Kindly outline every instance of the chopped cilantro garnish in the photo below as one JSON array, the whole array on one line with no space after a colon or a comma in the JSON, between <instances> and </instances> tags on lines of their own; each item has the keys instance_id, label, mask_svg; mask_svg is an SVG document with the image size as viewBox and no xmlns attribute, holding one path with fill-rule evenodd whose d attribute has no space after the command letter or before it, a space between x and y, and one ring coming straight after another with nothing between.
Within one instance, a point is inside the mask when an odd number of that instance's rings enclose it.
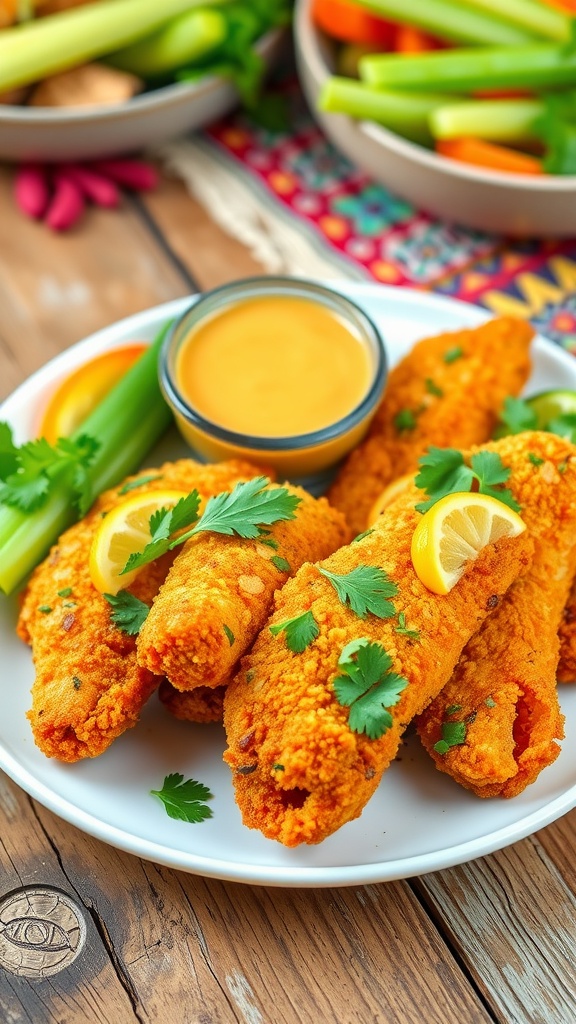
<instances>
[{"instance_id":1,"label":"chopped cilantro garnish","mask_svg":"<svg viewBox=\"0 0 576 1024\"><path fill-rule=\"evenodd\" d=\"M169 817L173 819L191 823L198 823L212 817L212 810L203 802L210 799L214 796L206 786L192 779L184 781L184 776L179 773L174 773L165 777L161 790L150 790L151 795L158 797L162 802Z\"/></svg>"},{"instance_id":2,"label":"chopped cilantro garnish","mask_svg":"<svg viewBox=\"0 0 576 1024\"><path fill-rule=\"evenodd\" d=\"M162 474L156 474L152 475L144 475L126 483L118 492L120 496L124 495L133 490L152 482L163 479Z\"/></svg>"},{"instance_id":3,"label":"chopped cilantro garnish","mask_svg":"<svg viewBox=\"0 0 576 1024\"><path fill-rule=\"evenodd\" d=\"M269 627L271 633L275 636L281 632L285 632L286 642L287 647L294 653L301 653L316 639L319 634L319 628L312 612L310 610L300 615Z\"/></svg>"},{"instance_id":4,"label":"chopped cilantro garnish","mask_svg":"<svg viewBox=\"0 0 576 1024\"><path fill-rule=\"evenodd\" d=\"M229 642L230 647L234 645L235 639L234 634L230 628L225 624L223 624L223 629L226 636Z\"/></svg>"},{"instance_id":5,"label":"chopped cilantro garnish","mask_svg":"<svg viewBox=\"0 0 576 1024\"><path fill-rule=\"evenodd\" d=\"M415 413L408 409L402 409L393 417L393 424L397 431L401 432L413 430L417 424L417 417Z\"/></svg>"},{"instance_id":6,"label":"chopped cilantro garnish","mask_svg":"<svg viewBox=\"0 0 576 1024\"><path fill-rule=\"evenodd\" d=\"M289 573L291 572L291 567L288 561L280 556L275 556L270 559L272 563L279 571Z\"/></svg>"},{"instance_id":7,"label":"chopped cilantro garnish","mask_svg":"<svg viewBox=\"0 0 576 1024\"><path fill-rule=\"evenodd\" d=\"M433 750L442 755L448 752L451 747L461 745L465 742L467 729L466 722L443 722L441 729L442 739L433 745Z\"/></svg>"},{"instance_id":8,"label":"chopped cilantro garnish","mask_svg":"<svg viewBox=\"0 0 576 1024\"><path fill-rule=\"evenodd\" d=\"M456 713L462 709L462 705L454 704L447 707L445 713L446 716L450 716Z\"/></svg>"},{"instance_id":9,"label":"chopped cilantro garnish","mask_svg":"<svg viewBox=\"0 0 576 1024\"><path fill-rule=\"evenodd\" d=\"M110 618L113 623L123 632L129 635L134 635L138 634L149 612L149 606L127 591L121 591L116 595L106 594L102 595L112 607Z\"/></svg>"},{"instance_id":10,"label":"chopped cilantro garnish","mask_svg":"<svg viewBox=\"0 0 576 1024\"><path fill-rule=\"evenodd\" d=\"M559 463L557 467L558 471L560 474L564 474L566 471L568 464L568 459L566 459Z\"/></svg>"},{"instance_id":11,"label":"chopped cilantro garnish","mask_svg":"<svg viewBox=\"0 0 576 1024\"><path fill-rule=\"evenodd\" d=\"M284 771L285 769L284 765L280 764L274 764L273 769L276 771Z\"/></svg>"},{"instance_id":12,"label":"chopped cilantro garnish","mask_svg":"<svg viewBox=\"0 0 576 1024\"><path fill-rule=\"evenodd\" d=\"M73 683L74 689L79 690L82 684L81 680L78 676L74 675L73 678Z\"/></svg>"},{"instance_id":13,"label":"chopped cilantro garnish","mask_svg":"<svg viewBox=\"0 0 576 1024\"><path fill-rule=\"evenodd\" d=\"M71 596L73 592L72 588L71 587L67 587L57 592L59 597L66 598Z\"/></svg>"},{"instance_id":14,"label":"chopped cilantro garnish","mask_svg":"<svg viewBox=\"0 0 576 1024\"><path fill-rule=\"evenodd\" d=\"M554 418L548 422L545 428L548 431L566 439L572 443L576 443L576 414L572 413L564 413Z\"/></svg>"},{"instance_id":15,"label":"chopped cilantro garnish","mask_svg":"<svg viewBox=\"0 0 576 1024\"><path fill-rule=\"evenodd\" d=\"M416 641L420 639L420 634L418 630L409 629L406 624L406 617L404 612L398 612L398 624L395 628L395 632L408 638Z\"/></svg>"},{"instance_id":16,"label":"chopped cilantro garnish","mask_svg":"<svg viewBox=\"0 0 576 1024\"><path fill-rule=\"evenodd\" d=\"M471 491L473 481L477 481L479 492L496 498L517 512L521 511L509 489L502 486L510 476L510 469L504 466L498 453L485 451L477 453L471 457L471 466L466 465L462 453L456 449L430 447L426 453L419 461L420 471L415 480L417 486L426 491L429 497L427 501L416 505L418 511L425 512L441 498L450 493Z\"/></svg>"},{"instance_id":17,"label":"chopped cilantro garnish","mask_svg":"<svg viewBox=\"0 0 576 1024\"><path fill-rule=\"evenodd\" d=\"M352 611L361 618L365 618L369 612L382 619L389 618L395 614L394 606L389 599L397 595L398 589L395 583L391 581L386 572L378 567L362 565L345 574L336 574L320 568L319 572L327 578L333 586L340 600L344 605L348 603Z\"/></svg>"},{"instance_id":18,"label":"chopped cilantro garnish","mask_svg":"<svg viewBox=\"0 0 576 1024\"><path fill-rule=\"evenodd\" d=\"M43 614L48 614L53 611L51 606L44 605L42 605L38 607L38 611L42 613Z\"/></svg>"},{"instance_id":19,"label":"chopped cilantro garnish","mask_svg":"<svg viewBox=\"0 0 576 1024\"><path fill-rule=\"evenodd\" d=\"M337 700L342 706L350 707L349 726L353 732L364 733L371 739L378 739L393 725L393 717L387 709L397 704L403 691L408 684L408 679L390 671L393 661L382 645L362 638L345 646L339 658L338 665L342 673L334 681L334 690Z\"/></svg>"},{"instance_id":20,"label":"chopped cilantro garnish","mask_svg":"<svg viewBox=\"0 0 576 1024\"><path fill-rule=\"evenodd\" d=\"M352 542L356 542L360 541L374 532L374 528L371 527L354 537Z\"/></svg>"},{"instance_id":21,"label":"chopped cilantro garnish","mask_svg":"<svg viewBox=\"0 0 576 1024\"><path fill-rule=\"evenodd\" d=\"M255 676L255 671L253 670L248 670L246 673L246 683L249 683L248 684L252 682Z\"/></svg>"},{"instance_id":22,"label":"chopped cilantro garnish","mask_svg":"<svg viewBox=\"0 0 576 1024\"><path fill-rule=\"evenodd\" d=\"M529 452L527 457L530 462L537 467L544 463L544 459L543 459L532 452Z\"/></svg>"},{"instance_id":23,"label":"chopped cilantro garnish","mask_svg":"<svg viewBox=\"0 0 576 1024\"><path fill-rule=\"evenodd\" d=\"M493 696L489 696L485 701L485 705L489 708L492 708L496 706L496 703L492 697Z\"/></svg>"},{"instance_id":24,"label":"chopped cilantro garnish","mask_svg":"<svg viewBox=\"0 0 576 1024\"><path fill-rule=\"evenodd\" d=\"M425 382L425 386L428 393L437 397L443 397L444 393L442 389L436 385L434 381L430 378L426 378Z\"/></svg>"},{"instance_id":25,"label":"chopped cilantro garnish","mask_svg":"<svg viewBox=\"0 0 576 1024\"><path fill-rule=\"evenodd\" d=\"M274 550L277 550L279 546L278 542L272 537L261 536L258 538L258 542L271 548Z\"/></svg>"},{"instance_id":26,"label":"chopped cilantro garnish","mask_svg":"<svg viewBox=\"0 0 576 1024\"><path fill-rule=\"evenodd\" d=\"M531 430L537 429L537 418L536 414L526 401L512 396L507 396L504 400L503 408L500 414L500 423L494 435L500 437L507 435L511 435Z\"/></svg>"},{"instance_id":27,"label":"chopped cilantro garnish","mask_svg":"<svg viewBox=\"0 0 576 1024\"><path fill-rule=\"evenodd\" d=\"M57 480L65 473L69 479L80 514L84 515L90 506L93 496L87 471L99 447L98 442L88 435L80 435L74 440L60 437L53 446L44 437L25 443L19 447L14 444L11 430L7 423L0 423L0 501L25 513L34 512L46 502Z\"/></svg>"},{"instance_id":28,"label":"chopped cilantro garnish","mask_svg":"<svg viewBox=\"0 0 576 1024\"><path fill-rule=\"evenodd\" d=\"M464 355L464 350L459 346L454 346L446 351L444 355L444 363L450 364L463 357Z\"/></svg>"}]
</instances>

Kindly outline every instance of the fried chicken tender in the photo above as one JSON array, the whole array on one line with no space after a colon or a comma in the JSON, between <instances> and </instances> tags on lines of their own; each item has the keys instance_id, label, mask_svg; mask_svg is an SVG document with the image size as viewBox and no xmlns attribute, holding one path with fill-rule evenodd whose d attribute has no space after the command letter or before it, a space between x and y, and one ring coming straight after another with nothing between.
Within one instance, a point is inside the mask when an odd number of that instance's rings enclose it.
<instances>
[{"instance_id":1,"label":"fried chicken tender","mask_svg":"<svg viewBox=\"0 0 576 1024\"><path fill-rule=\"evenodd\" d=\"M142 707L160 680L148 670L138 665L136 657L136 638L121 632L110 620L110 606L91 582L88 560L92 538L104 514L126 499L119 486L101 495L87 516L64 533L44 562L34 571L24 595L17 629L21 638L32 646L36 675L32 690L32 708L28 713L36 743L47 756L70 762L101 754L115 738L136 723ZM191 491L196 487L204 501L213 494L231 489L237 482L259 475L261 470L246 462L237 461L208 466L182 459L128 478L128 483L144 475L159 477L141 486L148 491L169 488ZM173 552L143 568L129 589L139 599L150 605L174 558Z\"/></svg>"},{"instance_id":2,"label":"fried chicken tender","mask_svg":"<svg viewBox=\"0 0 576 1024\"><path fill-rule=\"evenodd\" d=\"M172 566L138 638L138 656L140 663L154 673L165 675L176 689L188 690L198 686L219 686L227 682L237 661L248 649L269 615L274 593L304 562L317 560L328 555L350 539L350 533L342 514L331 508L325 498L315 499L301 488L284 485L301 499L295 519L274 524L268 537L278 545L275 549L260 542L214 534L204 534L187 542Z\"/></svg>"},{"instance_id":3,"label":"fried chicken tender","mask_svg":"<svg viewBox=\"0 0 576 1024\"><path fill-rule=\"evenodd\" d=\"M563 739L563 719L557 699L556 674L559 652L558 630L576 566L576 448L554 435L541 433L525 435L526 450L542 461L537 467L526 459L521 498L523 518L536 546L531 569L515 583L466 647L449 683L417 721L419 736L438 769L452 776L458 783L482 797L512 797L522 792L561 751L557 741ZM444 723L465 722L465 741L442 753L435 749Z\"/></svg>"},{"instance_id":4,"label":"fried chicken tender","mask_svg":"<svg viewBox=\"0 0 576 1024\"><path fill-rule=\"evenodd\" d=\"M328 493L330 502L343 512L355 534L365 530L371 508L385 487L402 475L416 471L419 458L428 446L466 448L489 441L506 395L518 395L530 372L529 344L535 332L526 321L507 317L493 320L477 328L448 333L420 341L391 372L383 400L372 422L366 439L347 458Z\"/></svg>"},{"instance_id":5,"label":"fried chicken tender","mask_svg":"<svg viewBox=\"0 0 576 1024\"><path fill-rule=\"evenodd\" d=\"M359 815L397 751L404 729L446 685L467 642L514 580L530 566L533 544L528 531L485 547L447 596L429 593L415 574L410 555L412 537L420 516L414 506L422 494L412 485L383 512L371 533L322 562L320 567L341 575L363 565L380 567L398 587L394 618L380 619L371 614L362 620L340 601L333 586L316 565L306 564L276 596L272 624L279 624L311 610L320 632L301 654L291 653L283 632L273 637L268 627L262 631L227 691L224 704L224 719L228 742L225 759L233 771L236 797L245 824L290 847L303 843L316 844ZM349 712L335 698L333 682L341 672L337 663L345 645L362 637L382 645L393 660L392 671L409 680L391 712L393 724L379 739L372 740L349 729ZM524 441L512 436L489 446L511 469L510 486L525 508L543 508L543 496L527 483L526 467L531 468ZM407 629L419 631L419 641L397 631L399 613L404 613Z\"/></svg>"},{"instance_id":6,"label":"fried chicken tender","mask_svg":"<svg viewBox=\"0 0 576 1024\"><path fill-rule=\"evenodd\" d=\"M576 578L572 586L564 611L559 631L560 655L557 673L558 682L565 683L576 682Z\"/></svg>"},{"instance_id":7,"label":"fried chicken tender","mask_svg":"<svg viewBox=\"0 0 576 1024\"><path fill-rule=\"evenodd\" d=\"M223 718L223 703L226 686L211 687L201 686L185 692L176 689L164 678L160 685L158 693L161 702L169 713L179 720L197 723L221 722Z\"/></svg>"}]
</instances>

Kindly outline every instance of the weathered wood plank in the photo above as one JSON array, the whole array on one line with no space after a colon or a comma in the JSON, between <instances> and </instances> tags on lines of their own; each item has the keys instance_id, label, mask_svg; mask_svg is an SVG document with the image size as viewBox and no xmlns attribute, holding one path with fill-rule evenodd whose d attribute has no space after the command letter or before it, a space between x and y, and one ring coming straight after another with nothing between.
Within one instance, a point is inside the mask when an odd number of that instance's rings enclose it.
<instances>
[{"instance_id":1,"label":"weathered wood plank","mask_svg":"<svg viewBox=\"0 0 576 1024\"><path fill-rule=\"evenodd\" d=\"M560 1024L576 1020L576 994L574 982L574 963L576 959L576 896L544 849L538 836L524 841L488 857L414 881L414 885L459 953L464 967L469 971L498 1020L516 1024Z\"/></svg>"},{"instance_id":2,"label":"weathered wood plank","mask_svg":"<svg viewBox=\"0 0 576 1024\"><path fill-rule=\"evenodd\" d=\"M2 312L0 322L0 398L4 397L24 378L57 353L88 334L127 315L190 292L190 283L150 231L133 203L126 199L120 208L113 211L91 208L77 228L63 235L54 235L42 225L27 219L16 209L12 197L12 176L8 169L0 168L0 305Z\"/></svg>"}]
</instances>

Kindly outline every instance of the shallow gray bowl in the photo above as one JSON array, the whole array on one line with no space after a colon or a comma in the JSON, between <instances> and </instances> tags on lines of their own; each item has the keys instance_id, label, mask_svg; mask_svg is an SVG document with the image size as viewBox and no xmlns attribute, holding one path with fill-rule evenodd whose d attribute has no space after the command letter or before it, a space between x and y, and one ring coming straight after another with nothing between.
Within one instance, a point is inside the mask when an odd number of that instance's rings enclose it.
<instances>
[{"instance_id":1,"label":"shallow gray bowl","mask_svg":"<svg viewBox=\"0 0 576 1024\"><path fill-rule=\"evenodd\" d=\"M439 218L481 230L518 236L565 237L576 235L576 176L547 176L530 178L526 176L493 172L457 163L410 142L375 123L357 121L345 116L325 113L317 109L317 99L327 77L332 73L330 47L322 33L313 25L310 14L312 0L297 0L295 19L295 40L297 61L301 83L314 115L333 144L361 169L395 193Z\"/></svg>"}]
</instances>

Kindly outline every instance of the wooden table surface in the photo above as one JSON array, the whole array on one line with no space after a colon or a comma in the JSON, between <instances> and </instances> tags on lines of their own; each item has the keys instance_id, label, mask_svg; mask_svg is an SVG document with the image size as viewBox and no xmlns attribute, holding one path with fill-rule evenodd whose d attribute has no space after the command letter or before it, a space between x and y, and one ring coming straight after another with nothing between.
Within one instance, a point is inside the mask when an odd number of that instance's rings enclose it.
<instances>
[{"instance_id":1,"label":"wooden table surface","mask_svg":"<svg viewBox=\"0 0 576 1024\"><path fill-rule=\"evenodd\" d=\"M406 881L337 889L293 890L224 883L170 870L120 852L78 831L41 806L0 773L0 904L23 887L56 889L67 897L86 930L85 946L72 964L46 978L20 977L0 967L0 1023L7 1024L286 1024L333 1022L340 1024L486 1024L490 1022L572 1024L576 1019L575 975L576 933L576 811L514 846L466 865ZM146 307L261 270L241 246L227 238L175 181L164 181L158 191L142 200L126 199L120 211L91 210L79 229L63 238L21 218L12 205L10 171L0 169L0 399L49 358L94 330Z\"/></svg>"}]
</instances>

